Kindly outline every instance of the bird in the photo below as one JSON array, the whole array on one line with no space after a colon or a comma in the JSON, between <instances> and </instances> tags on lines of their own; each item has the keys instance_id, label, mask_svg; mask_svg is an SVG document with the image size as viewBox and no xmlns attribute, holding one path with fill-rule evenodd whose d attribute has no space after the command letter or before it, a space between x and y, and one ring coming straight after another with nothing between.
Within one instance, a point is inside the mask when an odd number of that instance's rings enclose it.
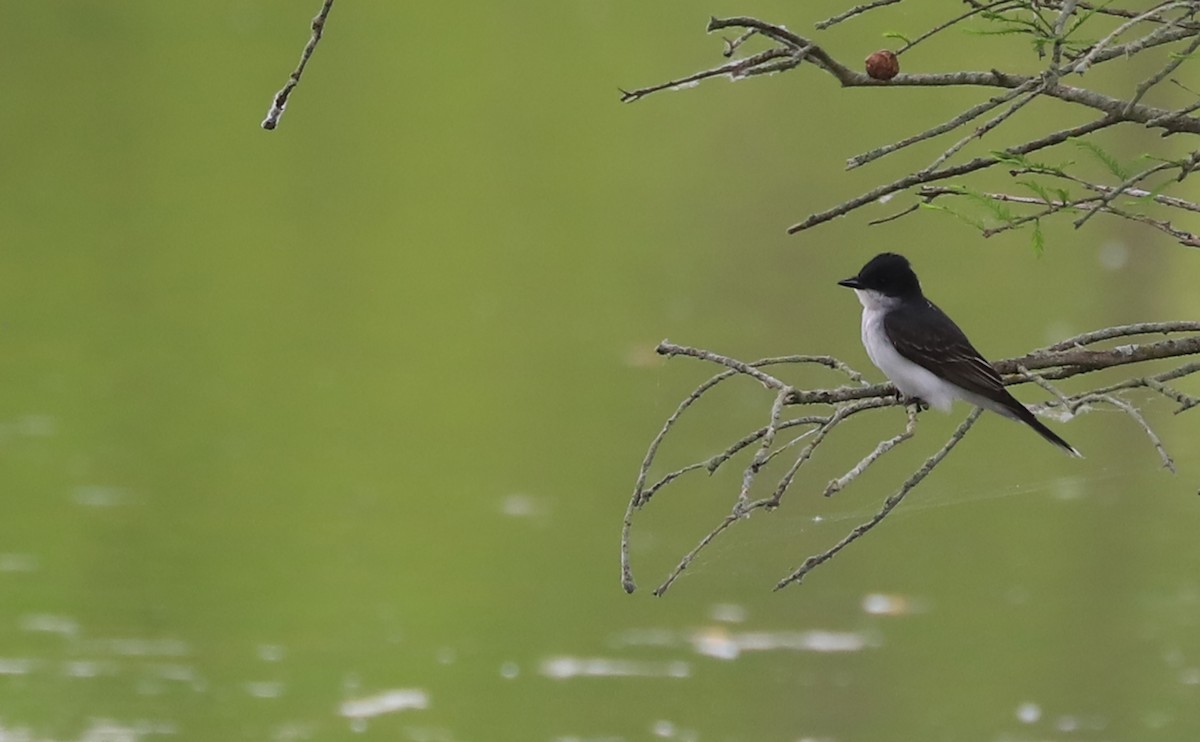
<instances>
[{"instance_id":1,"label":"bird","mask_svg":"<svg viewBox=\"0 0 1200 742\"><path fill-rule=\"evenodd\" d=\"M838 281L838 285L853 289L862 305L861 338L870 359L888 378L901 394L945 412L949 411L954 400L958 399L1026 424L1047 440L1072 456L1082 457L1078 450L1039 421L1032 412L1008 392L998 372L974 347L960 328L935 304L926 297L908 259L897 253L885 252L875 256L854 276Z\"/></svg>"}]
</instances>

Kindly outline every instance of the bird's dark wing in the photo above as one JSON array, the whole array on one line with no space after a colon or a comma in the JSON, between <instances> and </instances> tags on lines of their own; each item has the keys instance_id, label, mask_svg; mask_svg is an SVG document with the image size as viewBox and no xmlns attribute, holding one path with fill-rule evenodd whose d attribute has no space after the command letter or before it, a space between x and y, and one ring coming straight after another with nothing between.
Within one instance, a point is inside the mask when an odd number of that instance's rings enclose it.
<instances>
[{"instance_id":1,"label":"bird's dark wing","mask_svg":"<svg viewBox=\"0 0 1200 742\"><path fill-rule=\"evenodd\" d=\"M993 411L1026 423L1047 440L1074 456L1082 456L1077 450L1043 424L1022 404L1008 393L993 366L973 347L960 328L932 302L922 300L918 302L908 302L884 315L884 328L892 344L901 355L949 382L994 403Z\"/></svg>"},{"instance_id":2,"label":"bird's dark wing","mask_svg":"<svg viewBox=\"0 0 1200 742\"><path fill-rule=\"evenodd\" d=\"M888 338L903 357L921 366L954 385L1007 406L1012 398L1005 389L1000 376L993 367L971 344L961 329L931 301L922 300L904 304L885 314L883 322Z\"/></svg>"}]
</instances>

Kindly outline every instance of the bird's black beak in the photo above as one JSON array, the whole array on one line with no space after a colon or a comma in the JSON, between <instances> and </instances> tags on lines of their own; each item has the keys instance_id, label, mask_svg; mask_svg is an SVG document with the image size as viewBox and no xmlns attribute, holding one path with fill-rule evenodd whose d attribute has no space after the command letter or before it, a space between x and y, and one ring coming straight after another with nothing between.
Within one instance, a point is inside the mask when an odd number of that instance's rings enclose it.
<instances>
[{"instance_id":1,"label":"bird's black beak","mask_svg":"<svg viewBox=\"0 0 1200 742\"><path fill-rule=\"evenodd\" d=\"M839 281L838 280L838 285L854 289L860 289L861 285L857 276L855 276Z\"/></svg>"}]
</instances>

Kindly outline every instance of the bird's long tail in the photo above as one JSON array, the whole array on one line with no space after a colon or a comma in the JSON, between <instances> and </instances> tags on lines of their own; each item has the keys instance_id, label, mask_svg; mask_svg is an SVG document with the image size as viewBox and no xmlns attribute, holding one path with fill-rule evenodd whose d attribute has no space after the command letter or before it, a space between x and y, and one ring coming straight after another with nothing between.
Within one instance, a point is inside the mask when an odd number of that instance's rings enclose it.
<instances>
[{"instance_id":1,"label":"bird's long tail","mask_svg":"<svg viewBox=\"0 0 1200 742\"><path fill-rule=\"evenodd\" d=\"M1005 405L1003 410L996 410L1007 417L1019 420L1032 428L1048 441L1057 446L1072 456L1082 458L1083 456L1079 451L1045 425L1027 408L1014 398L1011 398L1011 404Z\"/></svg>"}]
</instances>

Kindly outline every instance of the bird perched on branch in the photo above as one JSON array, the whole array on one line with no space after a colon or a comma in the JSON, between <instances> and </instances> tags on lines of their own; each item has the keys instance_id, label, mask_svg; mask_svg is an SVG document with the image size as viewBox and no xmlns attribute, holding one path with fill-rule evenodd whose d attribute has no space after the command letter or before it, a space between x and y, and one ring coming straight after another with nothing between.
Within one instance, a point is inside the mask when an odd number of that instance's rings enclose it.
<instances>
[{"instance_id":1,"label":"bird perched on branch","mask_svg":"<svg viewBox=\"0 0 1200 742\"><path fill-rule=\"evenodd\" d=\"M863 343L871 360L902 394L947 412L955 398L1025 423L1047 440L1075 457L1082 456L1077 450L1039 421L1034 414L1007 391L998 372L973 346L959 327L939 308L924 296L918 279L906 257L893 253L882 253L870 260L855 276L839 281L839 285L854 289L863 307L861 332Z\"/></svg>"}]
</instances>

